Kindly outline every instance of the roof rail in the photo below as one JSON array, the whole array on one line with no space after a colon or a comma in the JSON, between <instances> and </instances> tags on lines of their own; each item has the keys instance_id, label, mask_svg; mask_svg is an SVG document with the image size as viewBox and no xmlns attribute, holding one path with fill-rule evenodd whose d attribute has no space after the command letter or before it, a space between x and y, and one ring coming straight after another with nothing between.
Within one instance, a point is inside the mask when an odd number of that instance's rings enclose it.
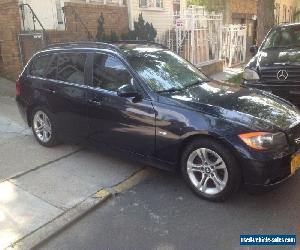
<instances>
[{"instance_id":1,"label":"roof rail","mask_svg":"<svg viewBox=\"0 0 300 250\"><path fill-rule=\"evenodd\" d=\"M158 46L165 49L169 49L168 47L162 44L150 41L144 40L121 40L117 41L113 41L108 43L114 44L118 43L131 44L129 43L138 44L150 44Z\"/></svg>"},{"instance_id":2,"label":"roof rail","mask_svg":"<svg viewBox=\"0 0 300 250\"><path fill-rule=\"evenodd\" d=\"M45 49L54 48L52 47L60 46L64 46L81 45L100 45L104 46L108 48L119 50L120 49L116 46L112 44L103 42L99 42L85 41L84 42L80 41L78 42L72 42L58 43L54 43L50 44L43 49Z\"/></svg>"}]
</instances>

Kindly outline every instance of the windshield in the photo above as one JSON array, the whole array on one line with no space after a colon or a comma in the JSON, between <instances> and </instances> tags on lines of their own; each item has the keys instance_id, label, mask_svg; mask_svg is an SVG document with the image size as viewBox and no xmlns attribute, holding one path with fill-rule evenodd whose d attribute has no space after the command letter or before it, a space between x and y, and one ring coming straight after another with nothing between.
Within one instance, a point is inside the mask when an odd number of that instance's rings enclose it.
<instances>
[{"instance_id":1,"label":"windshield","mask_svg":"<svg viewBox=\"0 0 300 250\"><path fill-rule=\"evenodd\" d=\"M195 67L179 56L171 51L159 49L156 49L152 51L148 51L129 56L128 59L132 66L145 81L149 86L153 90L157 92L162 92L166 91L179 90L186 88L193 85L201 83L209 79Z\"/></svg>"},{"instance_id":2,"label":"windshield","mask_svg":"<svg viewBox=\"0 0 300 250\"><path fill-rule=\"evenodd\" d=\"M300 25L296 26L293 26L281 27L271 31L262 47L263 50L267 49L278 48L288 48L299 47L300 45Z\"/></svg>"}]
</instances>

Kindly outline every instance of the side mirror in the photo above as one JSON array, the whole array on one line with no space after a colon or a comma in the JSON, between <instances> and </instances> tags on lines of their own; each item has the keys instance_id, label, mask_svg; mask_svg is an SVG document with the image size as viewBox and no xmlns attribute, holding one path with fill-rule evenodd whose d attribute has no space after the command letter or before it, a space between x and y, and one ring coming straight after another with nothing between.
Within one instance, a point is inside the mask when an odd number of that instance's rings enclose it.
<instances>
[{"instance_id":1,"label":"side mirror","mask_svg":"<svg viewBox=\"0 0 300 250\"><path fill-rule=\"evenodd\" d=\"M128 98L133 97L135 98L140 97L140 96L136 89L130 84L126 84L122 85L119 89L118 87L117 94L117 95L121 97L125 97Z\"/></svg>"},{"instance_id":2,"label":"side mirror","mask_svg":"<svg viewBox=\"0 0 300 250\"><path fill-rule=\"evenodd\" d=\"M257 54L258 50L258 46L256 45L252 45L249 50L251 51L249 52L253 55Z\"/></svg>"}]
</instances>

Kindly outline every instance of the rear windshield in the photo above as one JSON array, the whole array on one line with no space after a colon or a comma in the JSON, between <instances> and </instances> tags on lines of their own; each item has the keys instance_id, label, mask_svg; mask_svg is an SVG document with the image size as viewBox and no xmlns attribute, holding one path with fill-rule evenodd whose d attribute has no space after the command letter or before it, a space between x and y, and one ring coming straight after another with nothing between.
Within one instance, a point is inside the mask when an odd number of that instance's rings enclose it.
<instances>
[{"instance_id":1,"label":"rear windshield","mask_svg":"<svg viewBox=\"0 0 300 250\"><path fill-rule=\"evenodd\" d=\"M300 47L300 25L296 25L298 26L291 26L281 27L274 30L270 32L264 43L262 47L263 50L275 48L295 48Z\"/></svg>"}]
</instances>

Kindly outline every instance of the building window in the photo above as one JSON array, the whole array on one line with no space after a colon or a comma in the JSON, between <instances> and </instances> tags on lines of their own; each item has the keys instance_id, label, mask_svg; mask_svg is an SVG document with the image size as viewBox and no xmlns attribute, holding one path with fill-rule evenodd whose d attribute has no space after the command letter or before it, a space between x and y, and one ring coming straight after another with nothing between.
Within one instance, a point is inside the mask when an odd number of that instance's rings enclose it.
<instances>
[{"instance_id":1,"label":"building window","mask_svg":"<svg viewBox=\"0 0 300 250\"><path fill-rule=\"evenodd\" d=\"M163 0L140 0L139 4L141 8L163 8Z\"/></svg>"}]
</instances>

